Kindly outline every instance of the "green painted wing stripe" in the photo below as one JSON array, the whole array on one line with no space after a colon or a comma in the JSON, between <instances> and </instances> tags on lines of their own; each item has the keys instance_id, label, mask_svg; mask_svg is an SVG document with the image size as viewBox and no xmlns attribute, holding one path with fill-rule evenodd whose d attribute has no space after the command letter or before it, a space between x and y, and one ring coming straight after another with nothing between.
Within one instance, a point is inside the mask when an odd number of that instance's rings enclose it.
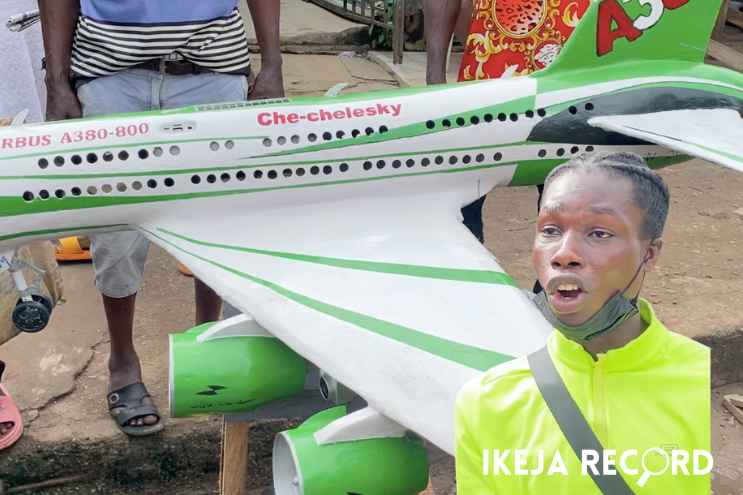
<instances>
[{"instance_id":1,"label":"green painted wing stripe","mask_svg":"<svg viewBox=\"0 0 743 495\"><path fill-rule=\"evenodd\" d=\"M348 269L435 279L503 285L517 287L512 278L503 272L481 270L446 268L421 265L415 265L336 258L284 252L258 249L201 241L164 229L159 228L156 230L193 244L240 252L263 255Z\"/></svg>"},{"instance_id":2,"label":"green painted wing stripe","mask_svg":"<svg viewBox=\"0 0 743 495\"><path fill-rule=\"evenodd\" d=\"M113 224L109 225L84 226L56 229L49 229L23 232L14 234L0 236L0 242L13 239L46 235L58 235L72 232L75 233L92 230L125 227L127 224Z\"/></svg>"},{"instance_id":3,"label":"green painted wing stripe","mask_svg":"<svg viewBox=\"0 0 743 495\"><path fill-rule=\"evenodd\" d=\"M158 170L141 172L131 172L88 174L48 174L42 173L34 175L8 176L0 176L0 180L76 180L85 179L134 177L167 175L172 176L195 173L220 172L251 169L265 167L285 166L296 167L306 165L350 162L375 159L421 155L431 155L481 150L504 148L514 146L531 146L537 148L542 144L553 145L558 143L547 143L539 141L523 141L510 143L482 146L478 146L392 153L359 157L353 157L337 158L332 160L324 159L267 163L262 164L196 168L185 168Z\"/></svg>"},{"instance_id":4,"label":"green painted wing stripe","mask_svg":"<svg viewBox=\"0 0 743 495\"><path fill-rule=\"evenodd\" d=\"M451 361L483 372L501 363L514 359L511 356L449 340L407 327L337 306L332 305L288 289L267 280L251 275L191 252L160 236L153 232L143 229L151 235L179 250L204 262L269 289L282 296L306 307L373 333Z\"/></svg>"},{"instance_id":5,"label":"green painted wing stripe","mask_svg":"<svg viewBox=\"0 0 743 495\"><path fill-rule=\"evenodd\" d=\"M542 162L540 160L516 162L502 162L465 168L406 173L376 177L370 177L358 179L349 179L305 184L247 189L163 195L124 197L120 196L73 197L67 196L61 199L53 196L46 200L34 200L28 203L21 196L0 196L0 217L15 216L53 211L75 210L82 209L180 200L196 198L206 198L235 195L259 193L280 190L286 190L327 186L385 180L415 176L469 172L475 170L493 168L512 165L518 163L525 164Z\"/></svg>"},{"instance_id":6,"label":"green painted wing stripe","mask_svg":"<svg viewBox=\"0 0 743 495\"><path fill-rule=\"evenodd\" d=\"M268 136L238 136L234 137L203 138L160 141L152 141L113 145L112 144L90 147L66 149L50 149L42 152L38 152L21 155L8 156L0 157L0 161L37 157L47 157L62 154L70 154L101 150L113 151L125 148L134 148L148 146L165 145L184 144L184 143L221 141L254 140L263 139Z\"/></svg>"}]
</instances>

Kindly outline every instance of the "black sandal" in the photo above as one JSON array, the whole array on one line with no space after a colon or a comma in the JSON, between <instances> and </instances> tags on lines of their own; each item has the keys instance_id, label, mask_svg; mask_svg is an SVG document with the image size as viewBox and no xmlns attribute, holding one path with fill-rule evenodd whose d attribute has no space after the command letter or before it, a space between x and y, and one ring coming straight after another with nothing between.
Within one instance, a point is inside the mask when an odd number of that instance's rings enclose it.
<instances>
[{"instance_id":1,"label":"black sandal","mask_svg":"<svg viewBox=\"0 0 743 495\"><path fill-rule=\"evenodd\" d=\"M151 397L143 383L139 382L121 388L108 394L107 398L108 402L109 412L112 417L121 431L130 436L149 436L162 430L164 426L162 419L155 404L145 404L143 399ZM142 418L148 416L157 416L158 422L153 425L134 426L127 424L133 419Z\"/></svg>"}]
</instances>

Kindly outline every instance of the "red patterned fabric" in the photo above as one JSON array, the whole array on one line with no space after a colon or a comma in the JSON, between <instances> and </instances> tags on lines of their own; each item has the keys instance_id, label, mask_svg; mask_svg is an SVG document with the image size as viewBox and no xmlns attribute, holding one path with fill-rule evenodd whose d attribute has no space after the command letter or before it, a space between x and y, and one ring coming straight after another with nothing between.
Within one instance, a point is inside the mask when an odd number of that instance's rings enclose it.
<instances>
[{"instance_id":1,"label":"red patterned fabric","mask_svg":"<svg viewBox=\"0 0 743 495\"><path fill-rule=\"evenodd\" d=\"M591 0L475 0L472 20L459 73L459 81L486 79L524 75L544 68L553 61L571 34L588 7Z\"/></svg>"}]
</instances>

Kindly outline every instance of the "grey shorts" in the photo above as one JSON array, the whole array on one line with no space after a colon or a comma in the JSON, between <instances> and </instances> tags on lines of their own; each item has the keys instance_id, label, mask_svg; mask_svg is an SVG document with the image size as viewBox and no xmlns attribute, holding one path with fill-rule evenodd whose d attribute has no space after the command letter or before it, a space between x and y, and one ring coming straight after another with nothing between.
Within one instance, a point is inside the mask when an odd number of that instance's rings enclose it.
<instances>
[{"instance_id":1,"label":"grey shorts","mask_svg":"<svg viewBox=\"0 0 743 495\"><path fill-rule=\"evenodd\" d=\"M110 76L93 79L78 85L77 92L84 116L88 117L127 112L137 112L193 105L246 100L248 85L246 76L212 73L180 76L166 75L143 69L129 69ZM122 231L91 235L91 251L95 273L96 285L102 294L114 298L123 298L136 293L141 287L149 241L137 231Z\"/></svg>"}]
</instances>

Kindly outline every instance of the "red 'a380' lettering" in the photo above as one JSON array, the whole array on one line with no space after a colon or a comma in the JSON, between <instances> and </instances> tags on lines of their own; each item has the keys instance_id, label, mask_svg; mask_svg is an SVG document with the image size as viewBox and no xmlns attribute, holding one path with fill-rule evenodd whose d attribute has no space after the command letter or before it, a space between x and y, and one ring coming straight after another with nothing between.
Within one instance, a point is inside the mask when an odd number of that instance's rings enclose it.
<instances>
[{"instance_id":1,"label":"red 'a380' lettering","mask_svg":"<svg viewBox=\"0 0 743 495\"><path fill-rule=\"evenodd\" d=\"M650 11L648 15L641 15L635 20L631 19L617 0L604 0L599 4L597 34L597 50L598 56L603 56L613 51L614 43L618 38L625 38L630 42L634 41L642 35L644 31L650 28L660 21L666 9L674 10L687 4L691 0L637 0L641 6L649 7Z\"/></svg>"},{"instance_id":2,"label":"red 'a380' lettering","mask_svg":"<svg viewBox=\"0 0 743 495\"><path fill-rule=\"evenodd\" d=\"M642 35L642 31L636 28L624 9L618 4L616 0L605 0L599 5L598 16L597 43L597 51L599 56L603 56L612 51L615 40L622 38L626 38L630 41L634 41ZM613 29L613 24L616 24L616 29Z\"/></svg>"}]
</instances>

